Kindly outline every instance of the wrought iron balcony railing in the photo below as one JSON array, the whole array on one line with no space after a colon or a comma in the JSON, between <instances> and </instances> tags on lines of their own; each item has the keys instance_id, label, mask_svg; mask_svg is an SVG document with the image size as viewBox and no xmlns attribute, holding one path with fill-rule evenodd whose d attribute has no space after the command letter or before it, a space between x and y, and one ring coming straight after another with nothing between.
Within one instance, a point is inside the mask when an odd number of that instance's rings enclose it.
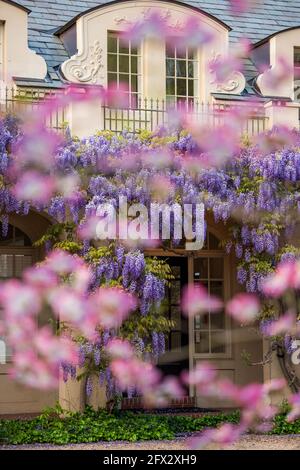
<instances>
[{"instance_id":1,"label":"wrought iron balcony railing","mask_svg":"<svg viewBox=\"0 0 300 470\"><path fill-rule=\"evenodd\" d=\"M38 88L23 88L5 87L0 90L0 113L7 113L19 115L25 115L28 113L34 113L41 104L48 100L52 99L57 95L57 90ZM62 133L66 129L67 125L66 109L62 107L63 108L56 109L50 112L45 120L46 127Z\"/></svg>"},{"instance_id":2,"label":"wrought iron balcony railing","mask_svg":"<svg viewBox=\"0 0 300 470\"><path fill-rule=\"evenodd\" d=\"M225 123L228 116L227 111L239 105L212 103L205 103L197 101L188 104L180 102L171 106L165 100L143 99L139 99L137 105L128 107L122 109L117 107L107 106L103 106L103 115L104 129L117 133L119 133L127 129L131 132L137 133L142 130L155 131L157 128L170 125L169 119L171 115L176 120L176 114L186 111L189 115L192 121L204 125L215 127L219 126ZM255 135L267 130L268 118L265 116L263 107L259 106L245 120L241 121L241 134ZM246 106L242 103L240 106Z\"/></svg>"},{"instance_id":3,"label":"wrought iron balcony railing","mask_svg":"<svg viewBox=\"0 0 300 470\"><path fill-rule=\"evenodd\" d=\"M164 126L170 126L170 106L165 100L143 99L139 99L135 106L130 106L125 108L103 105L99 106L99 111L102 115L103 130L108 130L115 133L120 133L125 130L135 133L145 130L153 132L158 128ZM31 87L13 88L6 87L0 90L0 112L13 114L33 112L44 102L53 98L57 93L61 93L61 90L55 90L44 88L29 88ZM245 106L243 102L238 105L219 103L203 103L195 100L192 104L180 102L172 106L172 115L176 117L176 114L185 110L189 113L192 120L200 124L214 126L214 127L222 125L228 117L227 112L229 108ZM265 115L264 108L258 105L253 114L241 123L241 134L255 135L268 129L268 119ZM68 109L63 107L55 110L48 114L45 123L46 126L59 132L63 132L68 126Z\"/></svg>"}]
</instances>

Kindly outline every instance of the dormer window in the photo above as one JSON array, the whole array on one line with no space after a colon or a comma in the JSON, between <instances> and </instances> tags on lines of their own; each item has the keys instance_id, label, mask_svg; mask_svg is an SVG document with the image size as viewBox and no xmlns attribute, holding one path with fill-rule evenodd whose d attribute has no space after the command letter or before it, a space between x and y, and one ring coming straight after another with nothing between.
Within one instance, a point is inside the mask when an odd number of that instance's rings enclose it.
<instances>
[{"instance_id":1,"label":"dormer window","mask_svg":"<svg viewBox=\"0 0 300 470\"><path fill-rule=\"evenodd\" d=\"M198 83L196 69L197 65L197 61L196 59L197 55L195 50L187 48L180 49L172 45L171 39L166 45L166 95L167 103L171 104L180 103L187 103L192 105L197 95L197 91Z\"/></svg>"},{"instance_id":2,"label":"dormer window","mask_svg":"<svg viewBox=\"0 0 300 470\"><path fill-rule=\"evenodd\" d=\"M125 41L123 38L121 39L119 34L114 32L108 32L108 40L107 71L108 86L115 85L119 88L123 87L128 90L130 107L136 107L141 91L141 75L140 71L141 69L139 48L132 45L130 41Z\"/></svg>"}]
</instances>

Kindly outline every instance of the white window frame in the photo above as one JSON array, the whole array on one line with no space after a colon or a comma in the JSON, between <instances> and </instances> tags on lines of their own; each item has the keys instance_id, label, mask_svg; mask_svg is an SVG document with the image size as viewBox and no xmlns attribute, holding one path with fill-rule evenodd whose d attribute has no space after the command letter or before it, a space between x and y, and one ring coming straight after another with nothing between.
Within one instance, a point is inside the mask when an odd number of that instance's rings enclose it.
<instances>
[{"instance_id":1,"label":"white window frame","mask_svg":"<svg viewBox=\"0 0 300 470\"><path fill-rule=\"evenodd\" d=\"M130 40L129 43L130 49L128 54L120 52L120 37L122 33L118 31L107 30L107 82L109 85L109 75L113 74L117 76L117 81L116 81L118 88L121 82L120 79L122 75L128 76L129 88L129 103L130 107L137 107L140 100L143 95L143 77L142 72L143 68L142 63L142 49L141 45L134 48L137 49L137 54L132 54L132 46ZM129 58L129 72L120 72L120 56L124 56ZM108 43L110 34L116 36L117 40L117 51L116 53L109 51L109 47ZM117 70L109 70L109 55L116 56L117 60ZM136 58L137 62L137 73L132 72L132 58ZM137 83L137 90L132 92L132 81L133 77L136 77ZM136 104L134 103L133 96L136 96Z\"/></svg>"},{"instance_id":2,"label":"white window frame","mask_svg":"<svg viewBox=\"0 0 300 470\"><path fill-rule=\"evenodd\" d=\"M167 75L167 61L173 59L172 57L168 57L168 41L166 41L165 46L165 80L166 98L166 102L175 105L179 102L183 104L185 103L188 105L194 104L199 101L199 83L200 79L199 68L199 50L194 50L193 59L189 59L189 51L187 47L185 53L186 57L184 58L177 57L177 52L178 48L174 47L174 75ZM179 95L177 92L177 79L181 79L186 81L186 91L185 95ZM177 75L177 63L182 63L180 62L185 62L185 68L186 70L185 77L181 77ZM174 95L168 94L167 91L167 81L172 79L175 81L175 85ZM188 77L189 69L189 62L193 64L193 77ZM193 82L193 96L189 95L189 82ZM171 43L171 37L169 41Z\"/></svg>"}]
</instances>

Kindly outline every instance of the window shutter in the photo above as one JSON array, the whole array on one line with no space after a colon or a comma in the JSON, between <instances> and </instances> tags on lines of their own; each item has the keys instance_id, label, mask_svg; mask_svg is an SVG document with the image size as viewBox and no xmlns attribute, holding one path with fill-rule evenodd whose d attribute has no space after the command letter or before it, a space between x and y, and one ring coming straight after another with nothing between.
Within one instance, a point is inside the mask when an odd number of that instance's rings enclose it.
<instances>
[{"instance_id":1,"label":"window shutter","mask_svg":"<svg viewBox=\"0 0 300 470\"><path fill-rule=\"evenodd\" d=\"M0 257L0 278L10 278L14 276L14 271L13 267L14 263L14 255L10 254L1 254Z\"/></svg>"}]
</instances>

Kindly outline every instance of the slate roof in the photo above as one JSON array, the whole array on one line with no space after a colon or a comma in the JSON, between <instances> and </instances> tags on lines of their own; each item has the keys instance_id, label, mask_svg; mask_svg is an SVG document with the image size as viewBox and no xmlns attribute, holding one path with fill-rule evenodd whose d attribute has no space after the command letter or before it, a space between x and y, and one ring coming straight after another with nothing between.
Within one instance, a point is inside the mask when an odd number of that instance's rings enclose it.
<instances>
[{"instance_id":1,"label":"slate roof","mask_svg":"<svg viewBox=\"0 0 300 470\"><path fill-rule=\"evenodd\" d=\"M48 66L48 80L57 84L60 79L58 72L59 65L68 58L68 54L59 38L54 33L73 18L89 9L110 2L104 0L100 1L92 0L17 0L16 3L31 10L28 17L29 25L29 47L45 58ZM253 0L256 5L250 12L240 15L234 14L229 10L229 0L196 0L186 1L182 0L182 2L198 8L214 16L232 28L230 35L232 41L236 40L241 37L246 37L254 44L275 33L293 27L300 26L300 0ZM245 66L246 78L253 78L256 74L256 70L251 61L247 60Z\"/></svg>"}]
</instances>

